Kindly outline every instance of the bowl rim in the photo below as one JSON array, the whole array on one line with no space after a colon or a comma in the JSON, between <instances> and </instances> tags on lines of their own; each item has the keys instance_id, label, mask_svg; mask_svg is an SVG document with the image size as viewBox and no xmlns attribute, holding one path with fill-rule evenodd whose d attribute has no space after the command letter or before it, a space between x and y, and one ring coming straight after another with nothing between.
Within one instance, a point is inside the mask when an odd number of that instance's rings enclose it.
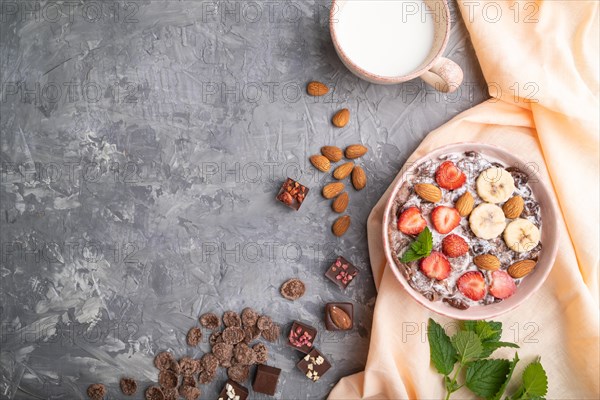
<instances>
[{"instance_id":1,"label":"bowl rim","mask_svg":"<svg viewBox=\"0 0 600 400\"><path fill-rule=\"evenodd\" d=\"M477 320L493 318L499 316L515 309L529 299L532 294L538 291L547 278L554 265L558 249L560 233L555 224L551 232L551 243L544 246L542 250L549 254L548 265L538 276L536 281L527 293L523 294L521 298L513 305L498 309L492 310L488 313L483 313L476 315L471 315L474 309L461 310L444 304L440 301L430 301L419 292L412 288L393 260L388 233L388 226L390 222L390 212L394 201L402 184L406 181L407 174L413 167L433 158L432 154L438 153L442 154L460 151L465 151L466 146L471 147L484 155L486 150L496 152L509 159L515 160L523 165L527 165L518 157L499 146L485 143L469 142L457 142L432 149L422 156L412 162L409 168L402 167L400 178L395 182L384 209L382 230L384 251L386 259L396 278L412 298L426 308L441 315L460 320ZM539 179L534 188L534 195L539 198L538 194L543 194L550 202L543 207L549 207L549 214L554 221L559 212L554 194L543 180ZM548 229L554 225L545 224L543 228ZM444 308L438 307L442 303ZM506 303L504 301L498 304ZM482 307L477 309L486 309Z\"/></svg>"}]
</instances>

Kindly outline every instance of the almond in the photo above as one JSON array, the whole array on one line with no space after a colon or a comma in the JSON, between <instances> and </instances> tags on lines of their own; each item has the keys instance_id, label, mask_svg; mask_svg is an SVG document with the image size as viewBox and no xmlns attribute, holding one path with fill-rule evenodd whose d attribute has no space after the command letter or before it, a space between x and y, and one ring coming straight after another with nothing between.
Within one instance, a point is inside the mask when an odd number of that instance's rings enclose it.
<instances>
[{"instance_id":1,"label":"almond","mask_svg":"<svg viewBox=\"0 0 600 400\"><path fill-rule=\"evenodd\" d=\"M343 330L347 330L351 329L352 325L352 320L346 312L340 308L336 306L330 305L328 308L329 315L331 320L338 329Z\"/></svg>"},{"instance_id":2,"label":"almond","mask_svg":"<svg viewBox=\"0 0 600 400\"><path fill-rule=\"evenodd\" d=\"M423 183L419 183L414 186L414 189L418 196L424 200L433 203L439 202L442 198L442 193L440 188L432 184Z\"/></svg>"},{"instance_id":3,"label":"almond","mask_svg":"<svg viewBox=\"0 0 600 400\"><path fill-rule=\"evenodd\" d=\"M345 150L345 154L346 158L351 159L359 158L360 157L367 153L368 149L364 146L359 144L355 144L348 146Z\"/></svg>"},{"instance_id":4,"label":"almond","mask_svg":"<svg viewBox=\"0 0 600 400\"><path fill-rule=\"evenodd\" d=\"M349 203L349 196L347 192L343 192L335 198L332 204L332 209L337 213L343 213L347 207Z\"/></svg>"},{"instance_id":5,"label":"almond","mask_svg":"<svg viewBox=\"0 0 600 400\"><path fill-rule=\"evenodd\" d=\"M314 155L310 157L310 161L314 167L323 172L327 172L330 168L330 162L325 156L319 155Z\"/></svg>"},{"instance_id":6,"label":"almond","mask_svg":"<svg viewBox=\"0 0 600 400\"><path fill-rule=\"evenodd\" d=\"M455 204L455 207L458 211L461 216L465 217L469 215L473 209L475 201L473 197L470 192L466 192L459 197Z\"/></svg>"},{"instance_id":7,"label":"almond","mask_svg":"<svg viewBox=\"0 0 600 400\"><path fill-rule=\"evenodd\" d=\"M477 255L479 256L474 257L473 261L476 266L481 269L490 271L494 271L499 269L501 264L499 259L495 256L490 254Z\"/></svg>"},{"instance_id":8,"label":"almond","mask_svg":"<svg viewBox=\"0 0 600 400\"><path fill-rule=\"evenodd\" d=\"M307 84L307 93L312 96L322 96L328 93L329 89L326 85L320 82L316 81L312 81Z\"/></svg>"},{"instance_id":9,"label":"almond","mask_svg":"<svg viewBox=\"0 0 600 400\"><path fill-rule=\"evenodd\" d=\"M329 199L333 198L339 194L344 190L344 184L340 182L334 182L329 184L328 184L323 188L322 193L325 198Z\"/></svg>"},{"instance_id":10,"label":"almond","mask_svg":"<svg viewBox=\"0 0 600 400\"><path fill-rule=\"evenodd\" d=\"M364 170L359 166L355 166L352 171L352 176L351 178L352 184L356 190L361 190L366 186L367 180L366 174Z\"/></svg>"},{"instance_id":11,"label":"almond","mask_svg":"<svg viewBox=\"0 0 600 400\"><path fill-rule=\"evenodd\" d=\"M334 235L339 237L343 235L348 229L350 225L351 221L351 220L350 216L346 215L339 217L334 223L332 227L332 232L333 230Z\"/></svg>"},{"instance_id":12,"label":"almond","mask_svg":"<svg viewBox=\"0 0 600 400\"><path fill-rule=\"evenodd\" d=\"M516 279L521 278L527 275L532 272L536 265L536 262L533 260L522 260L514 263L508 269L508 274L512 277Z\"/></svg>"},{"instance_id":13,"label":"almond","mask_svg":"<svg viewBox=\"0 0 600 400\"><path fill-rule=\"evenodd\" d=\"M524 201L522 197L517 195L511 198L504 204L502 208L507 219L514 219L519 217L523 211L524 207Z\"/></svg>"},{"instance_id":14,"label":"almond","mask_svg":"<svg viewBox=\"0 0 600 400\"><path fill-rule=\"evenodd\" d=\"M334 170L333 174L334 178L340 180L344 179L349 176L352 171L353 171L354 163L352 162L348 162L339 166Z\"/></svg>"},{"instance_id":15,"label":"almond","mask_svg":"<svg viewBox=\"0 0 600 400\"><path fill-rule=\"evenodd\" d=\"M339 147L333 146L325 146L321 148L321 152L323 156L324 156L332 162L337 162L341 160L343 156L343 152Z\"/></svg>"},{"instance_id":16,"label":"almond","mask_svg":"<svg viewBox=\"0 0 600 400\"><path fill-rule=\"evenodd\" d=\"M345 108L340 110L333 116L332 121L333 125L340 128L346 126L349 121L350 117L350 113L348 109Z\"/></svg>"}]
</instances>

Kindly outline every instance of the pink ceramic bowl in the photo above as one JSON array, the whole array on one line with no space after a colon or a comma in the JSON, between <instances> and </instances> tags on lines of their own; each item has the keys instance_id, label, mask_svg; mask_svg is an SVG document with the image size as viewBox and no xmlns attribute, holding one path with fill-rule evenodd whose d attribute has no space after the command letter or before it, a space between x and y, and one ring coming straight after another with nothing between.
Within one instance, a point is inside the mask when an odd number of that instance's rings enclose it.
<instances>
[{"instance_id":1,"label":"pink ceramic bowl","mask_svg":"<svg viewBox=\"0 0 600 400\"><path fill-rule=\"evenodd\" d=\"M397 218L392 213L393 202L396 197L401 186L413 172L413 168L423 162L436 159L443 154L458 152L473 151L479 152L483 157L498 161L507 166L523 166L528 165L508 152L498 147L492 145L473 143L457 143L436 149L414 162L411 167L407 168L394 186L393 191L386 205L383 221L383 242L387 260L395 275L404 288L418 303L435 312L453 318L463 320L476 320L493 318L512 310L527 300L545 281L554 263L558 248L558 244L557 209L553 194L541 180L539 176L530 176L529 185L540 206L542 223L541 234L542 249L540 253L536 267L533 272L523 279L514 295L500 302L482 306L472 306L465 310L455 308L441 301L431 301L410 286L405 277L393 259L388 232L388 224Z\"/></svg>"}]
</instances>

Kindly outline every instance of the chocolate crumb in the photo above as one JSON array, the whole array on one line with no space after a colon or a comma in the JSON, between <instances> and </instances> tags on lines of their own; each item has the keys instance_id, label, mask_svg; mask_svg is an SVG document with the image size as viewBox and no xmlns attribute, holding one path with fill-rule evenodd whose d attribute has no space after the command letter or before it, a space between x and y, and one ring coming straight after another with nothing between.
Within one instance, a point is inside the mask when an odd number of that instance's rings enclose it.
<instances>
[{"instance_id":1,"label":"chocolate crumb","mask_svg":"<svg viewBox=\"0 0 600 400\"><path fill-rule=\"evenodd\" d=\"M264 339L268 341L273 343L277 341L280 335L280 328L278 324L273 323L270 328L262 331L262 335Z\"/></svg>"},{"instance_id":2,"label":"chocolate crumb","mask_svg":"<svg viewBox=\"0 0 600 400\"><path fill-rule=\"evenodd\" d=\"M249 375L249 365L237 364L229 368L227 372L228 372L228 377L234 381L238 383L242 383L248 379Z\"/></svg>"},{"instance_id":3,"label":"chocolate crumb","mask_svg":"<svg viewBox=\"0 0 600 400\"><path fill-rule=\"evenodd\" d=\"M134 379L126 377L122 377L120 381L120 387L123 394L130 396L136 393L137 389L137 383Z\"/></svg>"},{"instance_id":4,"label":"chocolate crumb","mask_svg":"<svg viewBox=\"0 0 600 400\"><path fill-rule=\"evenodd\" d=\"M273 323L272 319L268 316L262 315L264 316L259 317L258 321L257 322L257 327L262 331L269 329L272 327Z\"/></svg>"},{"instance_id":5,"label":"chocolate crumb","mask_svg":"<svg viewBox=\"0 0 600 400\"><path fill-rule=\"evenodd\" d=\"M268 359L268 350L266 346L262 343L255 344L252 349L255 353L255 357L256 363L261 364L265 364Z\"/></svg>"},{"instance_id":6,"label":"chocolate crumb","mask_svg":"<svg viewBox=\"0 0 600 400\"><path fill-rule=\"evenodd\" d=\"M198 370L198 365L197 361L189 357L182 357L179 361L179 365L181 372L182 375L187 376L191 375L197 372Z\"/></svg>"},{"instance_id":7,"label":"chocolate crumb","mask_svg":"<svg viewBox=\"0 0 600 400\"><path fill-rule=\"evenodd\" d=\"M242 311L241 315L242 325L245 327L254 327L256 324L259 316L257 312L251 308L246 308Z\"/></svg>"},{"instance_id":8,"label":"chocolate crumb","mask_svg":"<svg viewBox=\"0 0 600 400\"><path fill-rule=\"evenodd\" d=\"M104 385L102 384L92 384L88 386L87 390L87 394L90 399L95 400L102 400L106 394L106 389Z\"/></svg>"},{"instance_id":9,"label":"chocolate crumb","mask_svg":"<svg viewBox=\"0 0 600 400\"><path fill-rule=\"evenodd\" d=\"M236 326L232 326L225 329L222 333L222 338L225 343L232 344L236 344L241 342L244 340L245 334L241 328Z\"/></svg>"},{"instance_id":10,"label":"chocolate crumb","mask_svg":"<svg viewBox=\"0 0 600 400\"><path fill-rule=\"evenodd\" d=\"M145 399L148 400L165 400L165 396L161 388L160 388L156 386L151 386L153 387L148 387L145 392Z\"/></svg>"},{"instance_id":11,"label":"chocolate crumb","mask_svg":"<svg viewBox=\"0 0 600 400\"><path fill-rule=\"evenodd\" d=\"M220 327L221 323L220 319L219 318L216 314L212 313L205 313L200 317L199 321L202 326L208 329L213 330L214 330Z\"/></svg>"},{"instance_id":12,"label":"chocolate crumb","mask_svg":"<svg viewBox=\"0 0 600 400\"><path fill-rule=\"evenodd\" d=\"M202 332L200 328L198 327L192 327L188 332L186 338L187 344L190 346L195 347L199 344L202 339Z\"/></svg>"},{"instance_id":13,"label":"chocolate crumb","mask_svg":"<svg viewBox=\"0 0 600 400\"><path fill-rule=\"evenodd\" d=\"M155 356L154 363L155 367L160 370L163 370L170 369L174 360L174 358L172 354L168 352L161 352Z\"/></svg>"},{"instance_id":14,"label":"chocolate crumb","mask_svg":"<svg viewBox=\"0 0 600 400\"><path fill-rule=\"evenodd\" d=\"M185 399L186 400L195 400L199 398L201 394L201 393L200 389L194 386L181 386L179 389L179 395Z\"/></svg>"},{"instance_id":15,"label":"chocolate crumb","mask_svg":"<svg viewBox=\"0 0 600 400\"><path fill-rule=\"evenodd\" d=\"M166 388L168 389L177 387L178 383L178 376L174 373L171 371L167 370L163 370L159 372L158 382L161 387Z\"/></svg>"},{"instance_id":16,"label":"chocolate crumb","mask_svg":"<svg viewBox=\"0 0 600 400\"><path fill-rule=\"evenodd\" d=\"M305 285L300 279L292 278L282 284L280 291L281 295L285 298L292 301L296 300L300 298L304 295L306 290Z\"/></svg>"},{"instance_id":17,"label":"chocolate crumb","mask_svg":"<svg viewBox=\"0 0 600 400\"><path fill-rule=\"evenodd\" d=\"M223 321L225 326L228 327L236 326L241 327L242 323L240 316L235 312L233 311L226 311L223 316Z\"/></svg>"},{"instance_id":18,"label":"chocolate crumb","mask_svg":"<svg viewBox=\"0 0 600 400\"><path fill-rule=\"evenodd\" d=\"M213 346L218 343L223 342L222 336L222 332L218 331L216 331L210 334L209 341L210 345Z\"/></svg>"},{"instance_id":19,"label":"chocolate crumb","mask_svg":"<svg viewBox=\"0 0 600 400\"><path fill-rule=\"evenodd\" d=\"M236 362L241 364L248 365L253 365L256 361L255 357L255 353L246 343L240 343L235 346L233 351Z\"/></svg>"},{"instance_id":20,"label":"chocolate crumb","mask_svg":"<svg viewBox=\"0 0 600 400\"><path fill-rule=\"evenodd\" d=\"M210 353L205 353L201 359L201 363L203 371L203 372L207 372L209 374L213 374L216 372L219 365L219 361L218 359L214 354Z\"/></svg>"}]
</instances>

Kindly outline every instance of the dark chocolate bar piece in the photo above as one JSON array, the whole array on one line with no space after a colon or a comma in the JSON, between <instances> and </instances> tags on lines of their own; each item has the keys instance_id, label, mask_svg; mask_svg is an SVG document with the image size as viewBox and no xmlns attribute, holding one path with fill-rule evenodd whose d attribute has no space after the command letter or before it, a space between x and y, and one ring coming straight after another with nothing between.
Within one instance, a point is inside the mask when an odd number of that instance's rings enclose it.
<instances>
[{"instance_id":1,"label":"dark chocolate bar piece","mask_svg":"<svg viewBox=\"0 0 600 400\"><path fill-rule=\"evenodd\" d=\"M249 392L246 388L242 386L230 379L229 379L224 386L222 390L219 395L218 400L247 400Z\"/></svg>"},{"instance_id":2,"label":"dark chocolate bar piece","mask_svg":"<svg viewBox=\"0 0 600 400\"><path fill-rule=\"evenodd\" d=\"M253 390L256 392L266 394L273 396L276 392L279 376L281 372L281 369L269 366L264 364L261 364L257 366L255 377L253 384Z\"/></svg>"},{"instance_id":3,"label":"dark chocolate bar piece","mask_svg":"<svg viewBox=\"0 0 600 400\"><path fill-rule=\"evenodd\" d=\"M296 181L292 180L291 178L287 178L283 184L276 198L278 200L289 207L295 210L299 209L310 189Z\"/></svg>"},{"instance_id":4,"label":"dark chocolate bar piece","mask_svg":"<svg viewBox=\"0 0 600 400\"><path fill-rule=\"evenodd\" d=\"M353 303L343 302L341 303L329 303L326 305L325 316L325 323L327 331L349 330L353 328Z\"/></svg>"},{"instance_id":5,"label":"dark chocolate bar piece","mask_svg":"<svg viewBox=\"0 0 600 400\"><path fill-rule=\"evenodd\" d=\"M332 281L342 289L345 289L355 278L358 274L359 270L352 264L343 257L339 256L333 263L327 271L325 276Z\"/></svg>"},{"instance_id":6,"label":"dark chocolate bar piece","mask_svg":"<svg viewBox=\"0 0 600 400\"><path fill-rule=\"evenodd\" d=\"M312 349L310 353L309 353L298 362L297 366L304 375L309 379L314 382L318 381L331 367L331 365L327 359L316 349Z\"/></svg>"},{"instance_id":7,"label":"dark chocolate bar piece","mask_svg":"<svg viewBox=\"0 0 600 400\"><path fill-rule=\"evenodd\" d=\"M295 349L304 353L308 353L312 350L313 343L317 334L317 330L315 328L297 321L294 321L290 330L288 337L288 344Z\"/></svg>"}]
</instances>

